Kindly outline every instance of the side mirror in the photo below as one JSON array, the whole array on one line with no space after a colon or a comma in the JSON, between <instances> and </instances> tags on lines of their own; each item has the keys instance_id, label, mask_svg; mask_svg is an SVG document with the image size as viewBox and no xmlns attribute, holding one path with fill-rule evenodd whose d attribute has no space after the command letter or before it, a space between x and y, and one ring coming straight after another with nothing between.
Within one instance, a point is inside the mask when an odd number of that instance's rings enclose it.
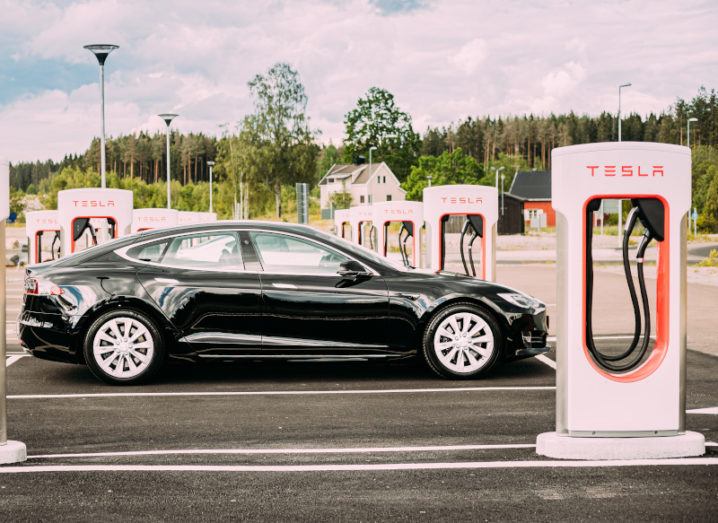
<instances>
[{"instance_id":1,"label":"side mirror","mask_svg":"<svg viewBox=\"0 0 718 523\"><path fill-rule=\"evenodd\" d=\"M340 269L336 272L345 279L348 279L354 281L363 276L368 276L369 274L365 269L363 265L358 262L354 260L348 260L340 264Z\"/></svg>"}]
</instances>

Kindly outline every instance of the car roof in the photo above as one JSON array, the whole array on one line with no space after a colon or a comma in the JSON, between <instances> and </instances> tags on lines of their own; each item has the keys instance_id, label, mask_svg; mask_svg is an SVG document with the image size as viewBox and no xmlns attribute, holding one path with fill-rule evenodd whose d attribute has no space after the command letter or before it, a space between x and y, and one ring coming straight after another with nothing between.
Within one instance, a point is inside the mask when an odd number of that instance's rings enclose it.
<instances>
[{"instance_id":1,"label":"car roof","mask_svg":"<svg viewBox=\"0 0 718 523\"><path fill-rule=\"evenodd\" d=\"M121 238L63 258L51 264L56 267L73 266L96 258L123 247L142 241L146 241L186 233L221 230L225 229L230 230L241 228L246 230L258 229L297 233L319 239L323 238L321 232L311 226L300 224L281 222L249 220L239 221L226 220L206 223L185 225L149 230Z\"/></svg>"}]
</instances>

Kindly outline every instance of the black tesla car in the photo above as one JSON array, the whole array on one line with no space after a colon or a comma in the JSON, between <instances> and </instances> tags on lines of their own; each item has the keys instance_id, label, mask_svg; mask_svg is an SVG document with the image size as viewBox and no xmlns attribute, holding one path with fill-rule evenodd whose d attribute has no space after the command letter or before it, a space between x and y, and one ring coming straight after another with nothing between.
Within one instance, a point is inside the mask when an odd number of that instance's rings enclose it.
<instances>
[{"instance_id":1,"label":"black tesla car","mask_svg":"<svg viewBox=\"0 0 718 523\"><path fill-rule=\"evenodd\" d=\"M447 378L474 378L489 371L497 362L536 355L546 351L547 318L544 304L527 295L503 286L451 273L432 274L396 265L371 251L309 227L288 224L251 222L221 222L145 232L108 243L56 261L27 268L23 309L18 323L22 346L39 358L86 364L99 379L116 384L136 383L151 378L169 358L188 360L286 359L291 360L345 360L394 359L420 355L435 372Z\"/></svg>"}]
</instances>

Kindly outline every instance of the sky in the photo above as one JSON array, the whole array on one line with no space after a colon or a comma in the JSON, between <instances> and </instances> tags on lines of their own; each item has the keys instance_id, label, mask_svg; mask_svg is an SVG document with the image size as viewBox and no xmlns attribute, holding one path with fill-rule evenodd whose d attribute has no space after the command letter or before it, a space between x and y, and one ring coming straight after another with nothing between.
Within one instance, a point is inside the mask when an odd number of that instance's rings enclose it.
<instances>
[{"instance_id":1,"label":"sky","mask_svg":"<svg viewBox=\"0 0 718 523\"><path fill-rule=\"evenodd\" d=\"M592 114L617 110L617 85L632 82L623 95L623 111L644 114L666 110L678 97L691 99L702 85L718 89L718 0L604 0L467 0L233 0L121 0L64 1L0 0L0 154L13 162L62 157L67 153L82 153L100 131L99 70L95 58L81 46L91 43L114 43L121 47L108 58L106 69L107 135L164 129L157 113L178 112L177 129L219 135L221 122L233 126L253 109L246 82L278 62L288 62L299 72L309 97L308 114L323 143L341 143L344 116L371 85L391 90L400 108L412 115L415 131L451 124L467 117L574 112Z\"/></svg>"}]
</instances>

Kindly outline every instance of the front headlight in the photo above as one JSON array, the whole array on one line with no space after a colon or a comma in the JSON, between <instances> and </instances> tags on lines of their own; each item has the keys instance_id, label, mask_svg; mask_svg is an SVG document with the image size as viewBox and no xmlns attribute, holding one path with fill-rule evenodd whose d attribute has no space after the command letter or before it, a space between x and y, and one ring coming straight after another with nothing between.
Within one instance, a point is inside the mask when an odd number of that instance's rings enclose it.
<instances>
[{"instance_id":1,"label":"front headlight","mask_svg":"<svg viewBox=\"0 0 718 523\"><path fill-rule=\"evenodd\" d=\"M529 296L523 294L517 293L498 293L498 297L499 296L506 301L518 307L528 309L541 307L542 303L541 302Z\"/></svg>"}]
</instances>

